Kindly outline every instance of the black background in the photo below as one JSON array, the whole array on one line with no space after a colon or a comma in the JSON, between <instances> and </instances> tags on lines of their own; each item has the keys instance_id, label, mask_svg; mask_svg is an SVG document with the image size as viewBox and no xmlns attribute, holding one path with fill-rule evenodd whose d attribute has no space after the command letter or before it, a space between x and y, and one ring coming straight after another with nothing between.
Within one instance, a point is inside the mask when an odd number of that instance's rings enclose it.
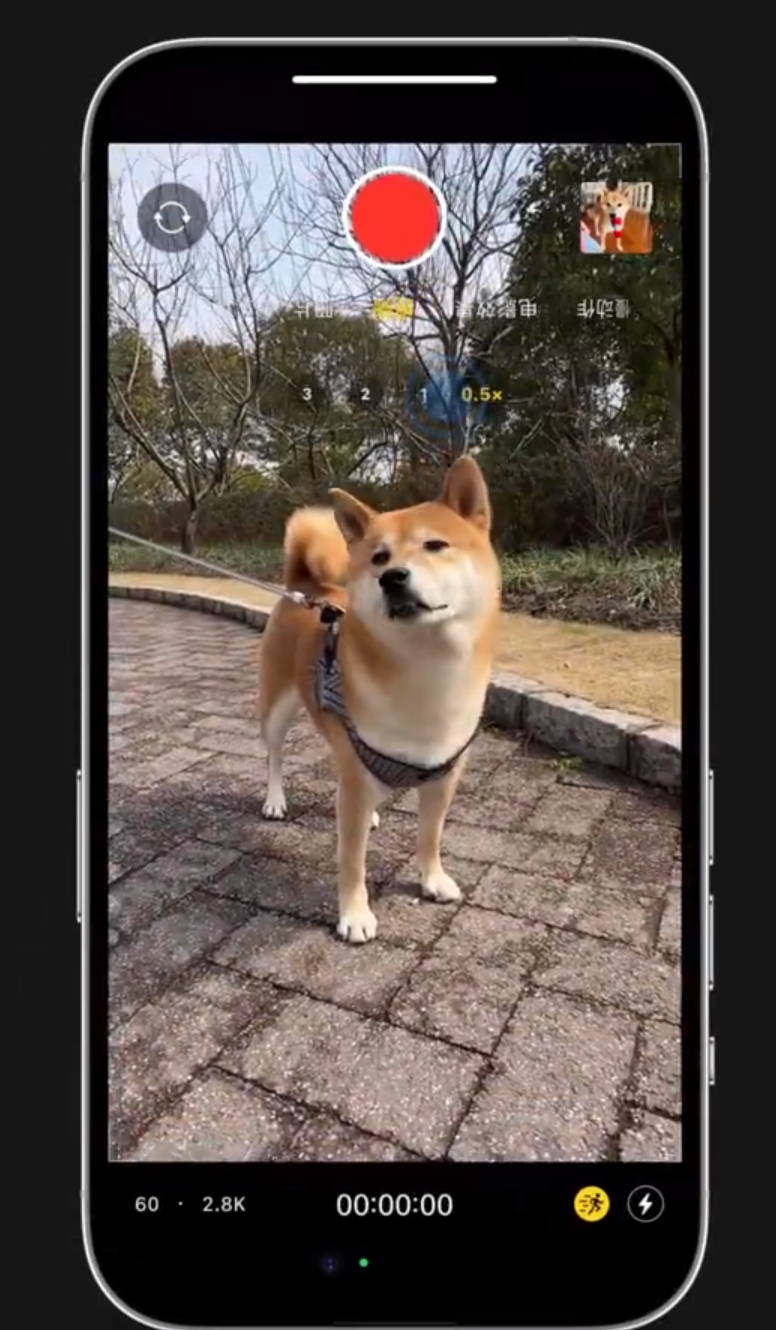
<instances>
[{"instance_id":1,"label":"black background","mask_svg":"<svg viewBox=\"0 0 776 1330\"><path fill-rule=\"evenodd\" d=\"M3 739L6 770L3 785L2 1050L0 1316L10 1326L109 1330L129 1324L92 1283L80 1238L79 969L74 863L75 825L74 778L78 748L78 560L80 343L79 164L83 122L90 98L105 74L125 55L154 41L190 35L310 35L300 15L262 11L214 28L209 9L199 21L191 4L150 9L108 8L89 24L69 7L49 20L32 9L4 44L3 310L6 325L2 433ZM712 700L712 755L717 791L715 854L717 1084L712 1094L712 1224L705 1266L682 1305L657 1324L669 1328L766 1326L772 1314L770 1232L774 1231L773 1106L765 1081L772 1081L773 989L769 981L774 870L768 844L756 844L764 822L770 836L773 665L764 643L773 597L769 551L774 523L769 485L774 442L772 372L764 356L772 331L773 244L768 211L756 212L771 175L772 142L758 158L756 144L773 84L745 6L679 19L675 6L652 12L642 6L574 11L564 23L556 6L546 27L537 11L505 11L504 25L515 35L601 34L649 45L681 67L703 102L711 135L711 216ZM395 35L451 33L444 11L418 30L416 6L392 5ZM324 33L368 35L367 18L340 23L330 6ZM501 29L495 13L480 11L459 29L485 35ZM370 16L383 34L380 10Z\"/></svg>"}]
</instances>

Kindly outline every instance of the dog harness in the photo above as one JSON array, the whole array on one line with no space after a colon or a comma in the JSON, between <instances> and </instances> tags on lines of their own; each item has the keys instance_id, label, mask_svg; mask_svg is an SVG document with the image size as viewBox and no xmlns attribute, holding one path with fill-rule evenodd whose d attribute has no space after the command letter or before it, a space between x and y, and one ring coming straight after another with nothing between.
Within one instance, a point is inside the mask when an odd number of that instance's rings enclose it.
<instances>
[{"instance_id":1,"label":"dog harness","mask_svg":"<svg viewBox=\"0 0 776 1330\"><path fill-rule=\"evenodd\" d=\"M368 772L384 785L395 790L413 788L448 775L477 736L479 724L466 744L444 763L434 767L418 766L378 752L361 738L348 716L345 708L341 667L337 657L339 622L343 611L333 606L325 606L321 613L321 620L326 626L324 645L316 667L316 699L321 709L336 715L341 721L356 754Z\"/></svg>"}]
</instances>

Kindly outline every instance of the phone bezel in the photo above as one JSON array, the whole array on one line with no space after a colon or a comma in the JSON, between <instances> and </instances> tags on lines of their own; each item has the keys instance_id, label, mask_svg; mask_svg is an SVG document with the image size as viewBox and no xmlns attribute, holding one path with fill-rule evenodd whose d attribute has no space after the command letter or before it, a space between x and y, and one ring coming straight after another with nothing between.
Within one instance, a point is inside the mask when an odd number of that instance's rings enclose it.
<instances>
[{"instance_id":1,"label":"phone bezel","mask_svg":"<svg viewBox=\"0 0 776 1330\"><path fill-rule=\"evenodd\" d=\"M117 1299L101 1274L94 1252L90 1203L96 1158L95 1143L96 1123L93 1130L90 1124L92 1101L95 1091L91 1069L95 1043L90 1010L90 994L93 990L95 951L90 927L93 903L89 886L90 838L92 831L90 807L98 793L91 783L92 765L90 747L94 741L94 729L90 725L90 712L94 690L90 683L90 627L93 616L89 612L95 596L94 574L99 572L89 551L93 528L91 495L94 484L94 458L90 454L92 371L94 363L94 348L90 341L90 330L94 322L91 303L96 266L95 251L89 244L95 205L94 189L95 183L94 154L106 142L100 122L100 109L111 90L115 90L120 77L147 57L167 52L196 49L223 52L268 50L273 53L274 69L278 70L277 55L283 48L293 52L328 53L334 48L346 59L355 51L383 52L401 49L406 59L421 51L425 64L440 51L446 59L451 51L456 52L456 68L461 69L463 64L481 64L484 53L488 54L488 71L504 60L504 49L533 51L548 50L627 51L642 57L645 65L669 74L681 91L697 132L698 160L698 228L699 297L697 315L698 386L699 392L698 412L699 454L697 461L697 483L691 467L684 472L698 492L697 534L692 519L689 524L690 540L697 535L698 549L697 589L699 604L696 624L692 624L688 639L697 638L699 673L698 679L700 703L697 718L689 708L684 708L684 762L688 782L698 787L694 790L684 789L685 809L689 808L689 793L697 798L694 843L701 898L698 904L698 927L692 939L693 951L697 939L697 958L698 998L697 1009L683 1019L683 1043L687 1039L697 1054L698 1088L698 1140L692 1167L696 1173L699 1196L697 1252L683 1284L668 1301L654 1311L627 1324L644 1324L667 1311L679 1301L693 1281L701 1262L705 1248L708 1220L708 1086L709 1076L708 945L708 908L709 894L708 871L708 733L707 710L708 684L708 604L707 581L708 559L706 518L708 493L707 467L708 449L706 403L707 385L707 331L706 308L707 258L707 200L708 150L706 129L698 99L683 76L666 61L654 53L628 43L591 39L498 39L498 44L489 38L412 39L390 38L373 41L366 39L299 39L212 39L162 43L139 52L125 60L110 73L96 93L88 113L84 137L83 178L83 253L84 275L83 356L83 402L84 424L82 469L83 491L83 617L82 676L83 680L81 781L83 794L82 859L83 884L82 892L83 1060L83 1225L86 1248L93 1274L105 1293L122 1310L138 1318L137 1313ZM614 141L609 117L609 134L597 135L586 129L572 140L568 135L521 133L518 139L511 133L502 132L483 141L531 141L535 139L547 141ZM117 142L113 130L122 128L121 114L126 117L125 128L135 123L140 131L143 116L137 102L123 106L114 100L106 127L110 138ZM211 130L210 135L190 132L184 135L157 130L152 141L235 141L235 135ZM652 106L649 112L649 123L656 127L648 135L648 141L684 141L684 136L667 134L659 114L660 108ZM172 107L172 114L163 120L151 93L150 70L148 65L143 77L147 100L144 104L147 113L149 104L154 110L154 121L157 125L167 123L171 132L174 127L176 108ZM197 97L189 101L183 100L177 111L192 128L202 128L202 108L198 122L192 114L197 104ZM246 96L232 98L234 103L227 112L235 126L239 117L245 126ZM522 77L520 81L521 111L529 107L530 96L529 81ZM562 122L568 113L565 109L554 107L555 118L542 112L544 123L552 122L553 128ZM208 124L214 128L219 124L209 97L198 99L198 103L209 102L211 108L207 112ZM141 132L117 135L119 141L148 141L147 136ZM342 141L378 141L375 135L352 135ZM622 142L639 141L639 136L624 130L617 137ZM243 141L267 141L244 130L240 136ZM452 129L438 137L445 142L459 141ZM484 1167L498 1168L529 1167L525 1165L493 1165ZM602 126L610 114L600 107ZM112 1171L120 1166L109 1163L106 1156L104 1166ZM687 675L682 683L685 700L689 700L686 691ZM570 1170L578 1166L563 1164L554 1167ZM283 142L301 141L284 134ZM146 1324L163 1324L140 1316ZM363 103L359 104L359 119L363 114ZM574 93L567 89L572 106ZM686 1170L690 1163L676 1166ZM683 128L685 133L689 126L689 119ZM167 1165L150 1167L168 1169ZM618 1169L631 1166L617 1164ZM595 130L594 119L589 129ZM90 586L89 569L93 575ZM692 327L692 315L687 325ZM689 604L686 612L693 613Z\"/></svg>"}]
</instances>

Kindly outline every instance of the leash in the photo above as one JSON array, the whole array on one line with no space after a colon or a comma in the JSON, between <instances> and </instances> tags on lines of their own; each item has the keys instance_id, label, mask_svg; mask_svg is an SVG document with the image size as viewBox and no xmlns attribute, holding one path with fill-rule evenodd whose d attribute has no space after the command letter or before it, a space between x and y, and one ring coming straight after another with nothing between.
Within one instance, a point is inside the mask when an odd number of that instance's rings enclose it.
<instances>
[{"instance_id":1,"label":"leash","mask_svg":"<svg viewBox=\"0 0 776 1330\"><path fill-rule=\"evenodd\" d=\"M241 582L258 588L291 601L302 606L335 612L338 618L344 612L340 607L331 605L328 601L307 595L300 591L296 591L223 568L209 561L176 551L157 543L109 526L108 531L110 535L162 554L172 559L183 561L224 578Z\"/></svg>"}]
</instances>

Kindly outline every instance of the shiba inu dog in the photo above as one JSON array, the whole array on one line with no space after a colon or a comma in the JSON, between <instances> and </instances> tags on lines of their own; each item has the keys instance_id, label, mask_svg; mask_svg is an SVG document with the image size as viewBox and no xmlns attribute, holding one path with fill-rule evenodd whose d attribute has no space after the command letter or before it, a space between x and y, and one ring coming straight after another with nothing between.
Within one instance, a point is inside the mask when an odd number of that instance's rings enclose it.
<instances>
[{"instance_id":1,"label":"shiba inu dog","mask_svg":"<svg viewBox=\"0 0 776 1330\"><path fill-rule=\"evenodd\" d=\"M392 791L417 786L419 794L417 853L422 895L440 901L458 900L461 891L441 865L440 850L444 821L481 718L492 666L500 605L500 568L490 540L491 510L485 479L473 458L461 457L449 470L439 499L382 515L342 490L331 490L333 509L303 508L290 516L285 537L284 585L328 606L323 611L282 598L273 609L264 633L260 671L260 721L268 756L268 787L262 815L279 820L287 815L282 779L282 748L287 729L303 706L332 751L337 772L336 804L339 936L357 944L375 938L378 923L369 903L365 874L369 829L378 825L377 807Z\"/></svg>"},{"instance_id":2,"label":"shiba inu dog","mask_svg":"<svg viewBox=\"0 0 776 1330\"><path fill-rule=\"evenodd\" d=\"M631 206L629 196L620 188L597 191L594 203L594 215L597 240L605 253L607 246L607 237L610 233L614 238L614 248L618 251L622 251L622 241L625 218Z\"/></svg>"}]
</instances>

